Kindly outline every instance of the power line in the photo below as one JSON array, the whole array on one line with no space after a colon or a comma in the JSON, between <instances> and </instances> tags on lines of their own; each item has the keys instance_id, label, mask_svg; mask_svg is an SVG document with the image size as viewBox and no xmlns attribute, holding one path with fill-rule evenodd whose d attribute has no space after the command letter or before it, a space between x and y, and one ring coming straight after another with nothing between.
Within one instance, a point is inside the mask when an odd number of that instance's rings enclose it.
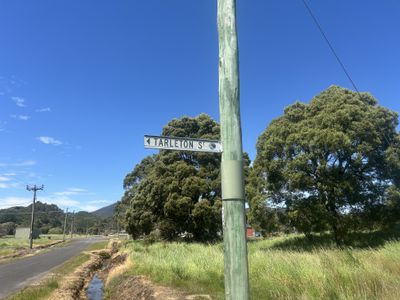
<instances>
[{"instance_id":1,"label":"power line","mask_svg":"<svg viewBox=\"0 0 400 300\"><path fill-rule=\"evenodd\" d=\"M338 55L333 47L332 43L329 40L322 27L317 19L315 15L312 11L310 6L307 4L306 0L302 0L303 3L313 20L330 49L332 53L333 54L340 65L345 74L360 97L362 99L361 95L357 87L351 77L344 64Z\"/></svg>"},{"instance_id":2,"label":"power line","mask_svg":"<svg viewBox=\"0 0 400 300\"><path fill-rule=\"evenodd\" d=\"M358 95L361 101L363 101L363 97L359 91L354 81L351 77L350 74L342 61L335 50L332 44L329 40L322 27L306 0L302 0L303 3L313 20L315 24L319 30L322 36L328 45L332 53L341 67L347 77ZM392 144L390 143L388 138L384 132L382 132L382 134L388 145Z\"/></svg>"}]
</instances>

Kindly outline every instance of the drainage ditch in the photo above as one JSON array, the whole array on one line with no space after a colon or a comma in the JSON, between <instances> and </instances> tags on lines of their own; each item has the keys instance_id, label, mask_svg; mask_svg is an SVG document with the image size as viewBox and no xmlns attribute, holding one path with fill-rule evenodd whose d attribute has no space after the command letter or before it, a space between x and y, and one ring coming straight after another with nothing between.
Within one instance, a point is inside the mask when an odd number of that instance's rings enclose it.
<instances>
[{"instance_id":1,"label":"drainage ditch","mask_svg":"<svg viewBox=\"0 0 400 300\"><path fill-rule=\"evenodd\" d=\"M97 273L95 273L87 288L86 293L87 298L90 300L102 300L103 296L103 280L99 277Z\"/></svg>"}]
</instances>

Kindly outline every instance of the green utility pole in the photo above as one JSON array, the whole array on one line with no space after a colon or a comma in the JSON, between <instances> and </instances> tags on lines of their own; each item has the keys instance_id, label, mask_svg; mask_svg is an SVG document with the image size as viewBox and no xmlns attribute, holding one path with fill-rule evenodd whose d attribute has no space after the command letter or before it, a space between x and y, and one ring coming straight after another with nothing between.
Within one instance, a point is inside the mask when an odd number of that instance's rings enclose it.
<instances>
[{"instance_id":1,"label":"green utility pole","mask_svg":"<svg viewBox=\"0 0 400 300\"><path fill-rule=\"evenodd\" d=\"M225 286L225 300L249 300L248 268L247 257L246 226L245 217L243 163L241 128L240 116L239 83L238 46L236 23L236 0L218 0L218 24L219 46L219 98L221 133L221 137L223 149L221 167L224 231L224 264Z\"/></svg>"}]
</instances>

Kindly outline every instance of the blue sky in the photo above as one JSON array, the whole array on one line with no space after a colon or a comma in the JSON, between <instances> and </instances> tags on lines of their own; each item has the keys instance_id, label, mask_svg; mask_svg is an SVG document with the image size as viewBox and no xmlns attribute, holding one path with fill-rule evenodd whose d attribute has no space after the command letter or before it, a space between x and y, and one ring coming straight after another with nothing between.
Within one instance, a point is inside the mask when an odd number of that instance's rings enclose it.
<instances>
[{"instance_id":1,"label":"blue sky","mask_svg":"<svg viewBox=\"0 0 400 300\"><path fill-rule=\"evenodd\" d=\"M33 194L25 190L25 184L45 184L45 190L38 193L38 199L71 210L93 210L119 200L123 192L122 183L124 177L143 157L156 152L143 147L143 134L160 134L163 126L171 119L207 113L218 121L218 52L216 18L216 1L158 0L135 1L75 0L1 1L0 19L0 208L29 203ZM240 56L241 86L241 109L244 150L254 159L256 140L272 119L282 114L284 107L298 100L306 102L332 84L352 88L300 0L237 0L237 10ZM308 0L310 5L360 90L371 92L383 106L400 112L400 41L398 37L400 25L400 2L396 0L377 1L367 0Z\"/></svg>"}]
</instances>

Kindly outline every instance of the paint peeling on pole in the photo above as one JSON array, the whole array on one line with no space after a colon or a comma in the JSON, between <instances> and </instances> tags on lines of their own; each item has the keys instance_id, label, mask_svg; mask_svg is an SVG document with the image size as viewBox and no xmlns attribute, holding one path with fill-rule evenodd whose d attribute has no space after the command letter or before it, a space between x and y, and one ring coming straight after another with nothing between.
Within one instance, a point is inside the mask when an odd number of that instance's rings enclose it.
<instances>
[{"instance_id":1,"label":"paint peeling on pole","mask_svg":"<svg viewBox=\"0 0 400 300\"><path fill-rule=\"evenodd\" d=\"M236 0L218 0L218 25L219 47L219 96L221 137L223 149L221 166L224 231L224 264L225 286L225 299L230 300L249 300L248 268L247 257L246 229L244 197L243 159L240 115L238 47L236 23Z\"/></svg>"}]
</instances>

